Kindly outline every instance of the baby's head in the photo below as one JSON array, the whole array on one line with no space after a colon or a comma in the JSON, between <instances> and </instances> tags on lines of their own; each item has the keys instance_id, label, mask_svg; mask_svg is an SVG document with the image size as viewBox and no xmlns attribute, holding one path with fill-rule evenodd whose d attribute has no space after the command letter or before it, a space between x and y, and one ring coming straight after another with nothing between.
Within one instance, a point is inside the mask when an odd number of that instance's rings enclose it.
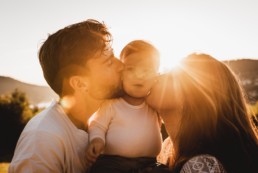
<instances>
[{"instance_id":1,"label":"baby's head","mask_svg":"<svg viewBox=\"0 0 258 173\"><path fill-rule=\"evenodd\" d=\"M159 51L153 45L148 42L141 40L134 40L126 45L121 52L120 56L120 60L124 63L125 66L123 74L123 84L124 90L126 94L132 97L138 98L142 98L146 96L149 92L149 91L153 84L158 74L160 59Z\"/></svg>"},{"instance_id":2,"label":"baby's head","mask_svg":"<svg viewBox=\"0 0 258 173\"><path fill-rule=\"evenodd\" d=\"M155 46L148 42L143 40L136 40L129 42L122 50L120 54L120 59L124 64L128 57L133 54L142 55L147 55L145 56L138 56L138 59L141 60L146 59L151 63L153 64L153 68L157 71L158 71L160 62L160 55L158 50Z\"/></svg>"}]
</instances>

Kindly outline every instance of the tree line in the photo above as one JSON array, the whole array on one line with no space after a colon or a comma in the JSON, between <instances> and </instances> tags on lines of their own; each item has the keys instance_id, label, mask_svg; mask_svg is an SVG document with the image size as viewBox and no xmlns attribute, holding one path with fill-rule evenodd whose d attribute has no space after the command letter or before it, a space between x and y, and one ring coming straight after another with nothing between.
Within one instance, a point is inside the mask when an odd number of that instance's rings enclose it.
<instances>
[{"instance_id":1,"label":"tree line","mask_svg":"<svg viewBox=\"0 0 258 173\"><path fill-rule=\"evenodd\" d=\"M32 106L29 101L25 93L21 92L16 89L16 90L11 93L12 94L4 95L0 96L0 142L0 162L10 162L12 158L17 141L22 131L26 124L34 115L40 111L40 109L36 106Z\"/></svg>"}]
</instances>

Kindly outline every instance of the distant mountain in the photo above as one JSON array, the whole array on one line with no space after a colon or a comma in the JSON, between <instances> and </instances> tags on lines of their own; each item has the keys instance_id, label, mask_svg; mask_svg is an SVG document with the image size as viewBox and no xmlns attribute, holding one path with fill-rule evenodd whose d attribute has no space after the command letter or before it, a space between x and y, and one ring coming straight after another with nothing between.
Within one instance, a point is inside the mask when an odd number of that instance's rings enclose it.
<instances>
[{"instance_id":1,"label":"distant mountain","mask_svg":"<svg viewBox=\"0 0 258 173\"><path fill-rule=\"evenodd\" d=\"M0 76L0 95L10 94L11 93L16 89L17 89L20 91L25 93L29 100L31 104L36 105L40 104L41 103L45 103L49 102L54 99L57 99L58 97L50 87L36 85L25 83L9 77Z\"/></svg>"},{"instance_id":2,"label":"distant mountain","mask_svg":"<svg viewBox=\"0 0 258 173\"><path fill-rule=\"evenodd\" d=\"M239 59L241 60L236 60L222 61L226 64L240 77L242 78L250 75L253 76L253 75L256 76L258 75L258 60L244 59Z\"/></svg>"},{"instance_id":3,"label":"distant mountain","mask_svg":"<svg viewBox=\"0 0 258 173\"><path fill-rule=\"evenodd\" d=\"M222 61L231 68L238 77L239 78L246 93L251 103L258 101L258 60L244 59L239 59L241 60L238 60Z\"/></svg>"}]
</instances>

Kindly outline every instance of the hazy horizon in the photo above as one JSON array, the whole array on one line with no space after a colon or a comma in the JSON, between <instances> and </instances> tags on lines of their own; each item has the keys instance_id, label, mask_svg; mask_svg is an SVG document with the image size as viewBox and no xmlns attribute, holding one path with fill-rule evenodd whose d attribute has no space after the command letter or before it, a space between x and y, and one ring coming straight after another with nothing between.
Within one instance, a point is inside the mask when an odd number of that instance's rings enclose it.
<instances>
[{"instance_id":1,"label":"hazy horizon","mask_svg":"<svg viewBox=\"0 0 258 173\"><path fill-rule=\"evenodd\" d=\"M127 0L123 1L115 0L104 1L98 0L58 1L53 1L47 0L43 1L23 0L25 1L1 0L0 13L1 24L0 35L0 75L14 78L23 82L39 85L47 85L43 77L37 56L38 49L47 36L68 25L91 18L105 22L113 35L113 45L116 57L124 46L134 39L144 39L153 43L161 51L161 70L169 68L183 57L192 52L201 52L209 54L220 60L243 59L258 59L258 25L256 24L258 20L258 1L248 0L193 0L189 1L185 0Z\"/></svg>"}]
</instances>

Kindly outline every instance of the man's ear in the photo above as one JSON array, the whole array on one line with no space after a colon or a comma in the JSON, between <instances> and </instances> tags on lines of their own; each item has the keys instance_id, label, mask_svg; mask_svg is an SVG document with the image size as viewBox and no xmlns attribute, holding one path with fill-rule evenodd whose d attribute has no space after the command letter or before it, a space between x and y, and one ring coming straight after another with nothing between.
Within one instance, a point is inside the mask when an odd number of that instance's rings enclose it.
<instances>
[{"instance_id":1,"label":"man's ear","mask_svg":"<svg viewBox=\"0 0 258 173\"><path fill-rule=\"evenodd\" d=\"M80 90L87 91L88 89L87 80L85 78L78 76L72 76L71 78L70 76L69 82L70 86L76 91Z\"/></svg>"}]
</instances>

